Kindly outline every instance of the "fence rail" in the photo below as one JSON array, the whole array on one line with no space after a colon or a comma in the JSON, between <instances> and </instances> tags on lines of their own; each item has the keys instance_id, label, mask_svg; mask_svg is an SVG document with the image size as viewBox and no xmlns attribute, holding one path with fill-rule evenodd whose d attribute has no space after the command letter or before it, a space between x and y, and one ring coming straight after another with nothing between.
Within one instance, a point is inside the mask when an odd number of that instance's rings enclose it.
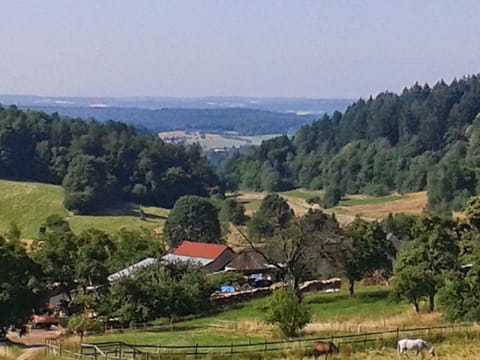
<instances>
[{"instance_id":1,"label":"fence rail","mask_svg":"<svg viewBox=\"0 0 480 360\"><path fill-rule=\"evenodd\" d=\"M336 335L270 341L241 343L242 344L210 345L195 344L186 346L176 345L129 344L121 341L86 344L80 344L80 354L62 350L61 346L46 343L49 354L77 360L81 358L121 360L157 360L181 357L187 357L200 358L206 355L218 354L229 355L255 353L280 352L311 349L315 341L332 341L340 345L349 345L353 347L375 343L390 344L393 348L397 340L403 337L422 337L427 339L435 335L441 334L476 331L480 331L480 327L475 324L456 324L456 325L410 328L397 328L392 330Z\"/></svg>"}]
</instances>

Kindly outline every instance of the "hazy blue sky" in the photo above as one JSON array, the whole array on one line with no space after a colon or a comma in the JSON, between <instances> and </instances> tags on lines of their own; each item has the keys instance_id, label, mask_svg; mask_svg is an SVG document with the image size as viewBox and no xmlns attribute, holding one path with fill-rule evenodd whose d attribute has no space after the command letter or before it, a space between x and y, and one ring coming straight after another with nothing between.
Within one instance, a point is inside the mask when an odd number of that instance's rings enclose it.
<instances>
[{"instance_id":1,"label":"hazy blue sky","mask_svg":"<svg viewBox=\"0 0 480 360\"><path fill-rule=\"evenodd\" d=\"M79 96L122 96L135 95L186 96L223 95L317 97L364 97L387 89L397 91L414 82L433 82L441 78L449 81L454 77L480 72L480 0L466 0L329 0L233 0L229 1L175 0L64 0L15 0L2 2L0 22L0 93Z\"/></svg>"}]
</instances>

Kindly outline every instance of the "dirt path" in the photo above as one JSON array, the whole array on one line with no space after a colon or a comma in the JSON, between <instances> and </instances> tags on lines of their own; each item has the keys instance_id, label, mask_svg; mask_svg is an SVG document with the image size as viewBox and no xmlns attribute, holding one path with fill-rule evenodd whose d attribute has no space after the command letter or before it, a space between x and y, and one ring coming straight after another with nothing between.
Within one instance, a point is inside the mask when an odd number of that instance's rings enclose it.
<instances>
[{"instance_id":1,"label":"dirt path","mask_svg":"<svg viewBox=\"0 0 480 360\"><path fill-rule=\"evenodd\" d=\"M7 335L7 339L11 342L18 345L27 347L40 346L45 345L46 340L52 340L57 338L61 336L63 329L59 328L59 329L46 330L38 329L31 329L25 336L19 337L17 332L9 332Z\"/></svg>"},{"instance_id":2,"label":"dirt path","mask_svg":"<svg viewBox=\"0 0 480 360\"><path fill-rule=\"evenodd\" d=\"M45 356L45 348L43 347L36 347L34 348L28 348L23 351L20 356L17 357L17 360L32 360L43 359Z\"/></svg>"}]
</instances>

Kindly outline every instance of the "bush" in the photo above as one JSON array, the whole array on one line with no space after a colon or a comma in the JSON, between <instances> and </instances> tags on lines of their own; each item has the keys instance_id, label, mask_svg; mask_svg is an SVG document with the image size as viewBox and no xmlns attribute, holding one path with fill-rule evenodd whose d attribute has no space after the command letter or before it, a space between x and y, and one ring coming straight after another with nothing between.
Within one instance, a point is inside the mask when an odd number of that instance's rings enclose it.
<instances>
[{"instance_id":1,"label":"bush","mask_svg":"<svg viewBox=\"0 0 480 360\"><path fill-rule=\"evenodd\" d=\"M386 186L382 184L369 184L371 185L367 185L364 189L364 191L367 195L375 197L380 197L385 196L388 194L388 190Z\"/></svg>"},{"instance_id":2,"label":"bush","mask_svg":"<svg viewBox=\"0 0 480 360\"><path fill-rule=\"evenodd\" d=\"M91 192L73 192L65 191L64 206L75 214L89 214L94 212L95 208L95 198Z\"/></svg>"},{"instance_id":3,"label":"bush","mask_svg":"<svg viewBox=\"0 0 480 360\"><path fill-rule=\"evenodd\" d=\"M229 198L224 201L221 206L219 214L219 218L223 221L228 221L235 225L240 225L246 223L247 217L245 214L245 207L234 199Z\"/></svg>"},{"instance_id":4,"label":"bush","mask_svg":"<svg viewBox=\"0 0 480 360\"><path fill-rule=\"evenodd\" d=\"M322 197L318 196L313 196L315 197L311 197L307 199L306 198L306 202L311 205L316 204L320 205L322 202Z\"/></svg>"},{"instance_id":5,"label":"bush","mask_svg":"<svg viewBox=\"0 0 480 360\"><path fill-rule=\"evenodd\" d=\"M97 333L103 331L103 326L102 322L89 318L86 315L82 314L80 315L71 317L68 322L68 329L80 335L83 340L83 335L87 332Z\"/></svg>"},{"instance_id":6,"label":"bush","mask_svg":"<svg viewBox=\"0 0 480 360\"><path fill-rule=\"evenodd\" d=\"M324 196L323 197L321 205L324 208L331 208L339 204L340 200L341 200L342 196L341 190L337 187L330 187L328 188L327 188Z\"/></svg>"},{"instance_id":7,"label":"bush","mask_svg":"<svg viewBox=\"0 0 480 360\"><path fill-rule=\"evenodd\" d=\"M266 319L266 323L277 325L284 335L288 337L296 336L301 329L311 320L311 314L308 307L300 301L292 287L285 287L274 292L273 296L269 299L268 303Z\"/></svg>"}]
</instances>

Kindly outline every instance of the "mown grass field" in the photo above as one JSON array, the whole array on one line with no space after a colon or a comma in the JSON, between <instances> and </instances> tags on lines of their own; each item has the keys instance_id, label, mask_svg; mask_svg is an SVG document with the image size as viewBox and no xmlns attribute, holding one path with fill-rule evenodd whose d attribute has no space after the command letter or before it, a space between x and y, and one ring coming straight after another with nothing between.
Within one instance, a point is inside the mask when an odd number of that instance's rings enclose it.
<instances>
[{"instance_id":1,"label":"mown grass field","mask_svg":"<svg viewBox=\"0 0 480 360\"><path fill-rule=\"evenodd\" d=\"M372 197L364 195L351 195L340 201L339 205L326 211L330 213L335 212L338 216L337 218L341 224L348 224L357 214L367 219L381 219L385 217L390 213L398 213L403 212L409 214L420 214L426 206L427 202L427 197L426 192L416 192L418 193L396 194L380 197ZM315 197L322 196L323 192L318 190L298 189L278 193L283 197L287 199L297 215L301 216L311 208L318 208L318 205L312 205L307 203L307 199ZM251 193L245 192L240 194L236 197L241 201L246 208L248 216L259 209L261 200L267 194L263 193Z\"/></svg>"},{"instance_id":2,"label":"mown grass field","mask_svg":"<svg viewBox=\"0 0 480 360\"><path fill-rule=\"evenodd\" d=\"M392 195L388 196L378 197L354 198L347 198L340 201L339 206L352 206L365 205L378 204L387 203L392 201L396 201L405 198L405 195Z\"/></svg>"},{"instance_id":3,"label":"mown grass field","mask_svg":"<svg viewBox=\"0 0 480 360\"><path fill-rule=\"evenodd\" d=\"M59 186L37 183L0 180L0 234L5 233L8 229L10 222L15 221L22 231L22 238L31 239L38 235L39 228L46 217L53 214L58 214L65 217L69 222L74 232L80 232L88 228L93 227L100 229L108 233L116 232L123 227L129 229L144 227L161 230L169 210L159 208L149 207L142 208L146 216L146 220L142 221L139 216L137 208L127 204L121 208L112 210L104 215L94 216L77 216L67 211L63 205L63 189Z\"/></svg>"}]
</instances>

